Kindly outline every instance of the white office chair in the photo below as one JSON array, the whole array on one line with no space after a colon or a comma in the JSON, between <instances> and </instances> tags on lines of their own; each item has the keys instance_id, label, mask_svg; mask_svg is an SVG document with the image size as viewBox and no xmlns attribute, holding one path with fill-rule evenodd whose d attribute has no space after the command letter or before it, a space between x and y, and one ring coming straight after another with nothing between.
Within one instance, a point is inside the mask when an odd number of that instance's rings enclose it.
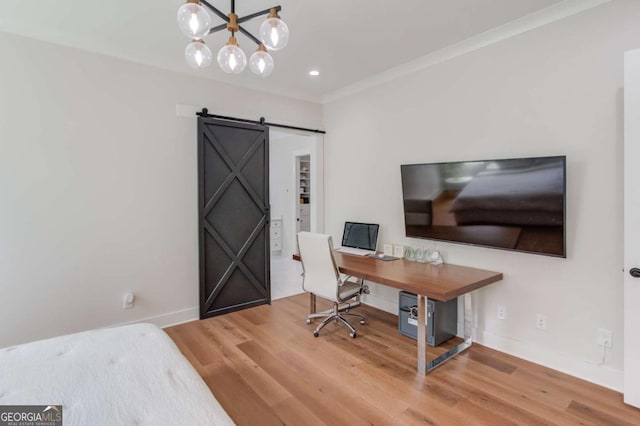
<instances>
[{"instance_id":1,"label":"white office chair","mask_svg":"<svg viewBox=\"0 0 640 426\"><path fill-rule=\"evenodd\" d=\"M343 316L354 316L360 318L360 324L365 324L365 318L360 315L349 313L350 309L360 305L360 294L369 292L362 278L355 282L349 280L350 276L342 278L335 261L333 251L333 243L330 235L305 232L299 232L297 236L298 248L303 269L303 289L311 294L311 300L310 313L307 318L307 323L311 324L314 318L326 318L314 329L313 336L318 337L320 330L328 323L333 320L340 322L349 328L351 337L356 338L356 330ZM332 301L334 305L332 310L316 313L316 296ZM356 301L349 302L352 298Z\"/></svg>"}]
</instances>

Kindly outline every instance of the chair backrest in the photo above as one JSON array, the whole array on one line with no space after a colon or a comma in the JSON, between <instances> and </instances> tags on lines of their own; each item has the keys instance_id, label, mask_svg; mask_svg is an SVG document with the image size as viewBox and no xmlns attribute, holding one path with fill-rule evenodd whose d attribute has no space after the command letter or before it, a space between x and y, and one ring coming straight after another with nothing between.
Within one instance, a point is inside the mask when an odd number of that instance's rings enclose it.
<instances>
[{"instance_id":1,"label":"chair backrest","mask_svg":"<svg viewBox=\"0 0 640 426\"><path fill-rule=\"evenodd\" d=\"M303 269L303 289L320 297L336 301L340 276L333 254L333 245L331 236L326 234L320 234L308 232L301 232L297 233L298 248Z\"/></svg>"}]
</instances>

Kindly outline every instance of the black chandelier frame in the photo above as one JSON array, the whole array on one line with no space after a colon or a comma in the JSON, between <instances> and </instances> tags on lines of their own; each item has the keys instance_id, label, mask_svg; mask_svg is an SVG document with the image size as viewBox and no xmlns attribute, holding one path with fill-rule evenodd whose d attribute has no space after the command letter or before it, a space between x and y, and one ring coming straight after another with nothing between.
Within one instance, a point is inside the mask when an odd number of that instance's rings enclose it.
<instances>
[{"instance_id":1,"label":"black chandelier frame","mask_svg":"<svg viewBox=\"0 0 640 426\"><path fill-rule=\"evenodd\" d=\"M241 24L261 16L269 14L275 11L276 13L281 11L282 9L280 5L263 10L242 17L238 17L236 21L238 30L240 32L259 46L264 44L260 40L243 27ZM211 28L207 35L215 33L226 29L230 31L233 37L235 32L235 31L229 27L230 20L231 20L229 16L205 0L200 0L201 4L214 14L224 20L226 23ZM235 0L230 0L230 14L235 15Z\"/></svg>"}]
</instances>

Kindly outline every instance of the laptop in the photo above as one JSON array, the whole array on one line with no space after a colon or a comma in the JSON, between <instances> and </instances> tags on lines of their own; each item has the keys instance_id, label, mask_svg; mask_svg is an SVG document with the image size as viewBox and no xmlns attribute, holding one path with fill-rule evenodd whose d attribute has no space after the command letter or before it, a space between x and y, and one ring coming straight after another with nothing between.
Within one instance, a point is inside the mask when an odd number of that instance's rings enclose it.
<instances>
[{"instance_id":1,"label":"laptop","mask_svg":"<svg viewBox=\"0 0 640 426\"><path fill-rule=\"evenodd\" d=\"M379 226L378 224L372 224L352 222L345 222L345 225L342 240L342 247L337 250L344 253L345 253L363 256L371 254L375 254L377 245Z\"/></svg>"}]
</instances>

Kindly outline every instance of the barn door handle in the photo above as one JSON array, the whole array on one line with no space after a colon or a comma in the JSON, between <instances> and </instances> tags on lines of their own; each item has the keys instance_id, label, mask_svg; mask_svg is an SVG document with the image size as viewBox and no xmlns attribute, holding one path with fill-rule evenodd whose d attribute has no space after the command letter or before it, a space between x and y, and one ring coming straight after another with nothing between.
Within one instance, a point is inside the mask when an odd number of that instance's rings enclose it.
<instances>
[{"instance_id":1,"label":"barn door handle","mask_svg":"<svg viewBox=\"0 0 640 426\"><path fill-rule=\"evenodd\" d=\"M640 278L640 268L632 268L629 272L632 277L636 278Z\"/></svg>"}]
</instances>

